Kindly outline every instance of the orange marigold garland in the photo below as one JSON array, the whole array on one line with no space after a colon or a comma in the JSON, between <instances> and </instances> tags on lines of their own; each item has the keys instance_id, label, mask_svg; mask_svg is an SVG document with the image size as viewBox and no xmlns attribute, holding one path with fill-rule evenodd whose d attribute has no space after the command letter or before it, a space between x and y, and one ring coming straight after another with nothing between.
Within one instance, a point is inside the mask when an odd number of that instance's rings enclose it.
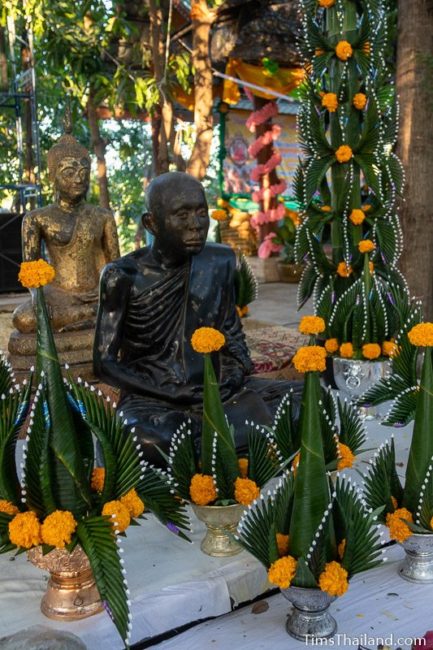
<instances>
[{"instance_id":1,"label":"orange marigold garland","mask_svg":"<svg viewBox=\"0 0 433 650\"><path fill-rule=\"evenodd\" d=\"M68 511L57 510L46 517L41 527L41 535L43 543L58 548L63 548L71 542L72 535L77 527L77 523L72 513Z\"/></svg>"},{"instance_id":2,"label":"orange marigold garland","mask_svg":"<svg viewBox=\"0 0 433 650\"><path fill-rule=\"evenodd\" d=\"M359 209L353 209L350 214L349 218L353 225L361 225L365 219L365 215L363 210Z\"/></svg>"},{"instance_id":3,"label":"orange marigold garland","mask_svg":"<svg viewBox=\"0 0 433 650\"><path fill-rule=\"evenodd\" d=\"M358 248L361 253L367 253L371 252L375 250L376 246L374 242L368 239L364 240L361 240L358 244Z\"/></svg>"},{"instance_id":4,"label":"orange marigold garland","mask_svg":"<svg viewBox=\"0 0 433 650\"><path fill-rule=\"evenodd\" d=\"M395 342L391 340L392 341L384 341L382 344L382 354L386 356L391 357L396 356L398 352L398 347Z\"/></svg>"},{"instance_id":5,"label":"orange marigold garland","mask_svg":"<svg viewBox=\"0 0 433 650\"><path fill-rule=\"evenodd\" d=\"M102 511L102 515L108 516L112 517L113 521L113 526L116 532L123 532L127 529L130 524L131 517L129 512L127 508L121 501L117 500L113 500L104 504Z\"/></svg>"},{"instance_id":6,"label":"orange marigold garland","mask_svg":"<svg viewBox=\"0 0 433 650\"><path fill-rule=\"evenodd\" d=\"M381 355L381 347L379 344L375 343L367 343L362 346L362 352L363 356L367 359L372 360L379 358Z\"/></svg>"},{"instance_id":7,"label":"orange marigold garland","mask_svg":"<svg viewBox=\"0 0 433 650\"><path fill-rule=\"evenodd\" d=\"M30 289L42 287L52 282L55 277L55 269L49 263L42 259L35 260L37 261L21 262L20 269L18 276L20 283L26 288Z\"/></svg>"},{"instance_id":8,"label":"orange marigold garland","mask_svg":"<svg viewBox=\"0 0 433 650\"><path fill-rule=\"evenodd\" d=\"M336 94L334 93L326 93L322 96L321 103L322 107L326 108L330 113L336 112L338 108L338 99Z\"/></svg>"},{"instance_id":9,"label":"orange marigold garland","mask_svg":"<svg viewBox=\"0 0 433 650\"><path fill-rule=\"evenodd\" d=\"M348 342L344 343L342 343L340 347L340 356L343 358L347 358L349 359L353 357L353 347L352 343Z\"/></svg>"},{"instance_id":10,"label":"orange marigold garland","mask_svg":"<svg viewBox=\"0 0 433 650\"><path fill-rule=\"evenodd\" d=\"M346 262L343 261L338 264L337 269L337 273L340 277L344 277L347 278L352 274L353 270L351 266L346 263Z\"/></svg>"},{"instance_id":11,"label":"orange marigold garland","mask_svg":"<svg viewBox=\"0 0 433 650\"><path fill-rule=\"evenodd\" d=\"M32 511L26 511L28 512L19 513L8 523L9 536L10 542L22 548L28 549L37 546L41 543L41 526L36 514Z\"/></svg>"},{"instance_id":12,"label":"orange marigold garland","mask_svg":"<svg viewBox=\"0 0 433 650\"><path fill-rule=\"evenodd\" d=\"M239 503L246 506L251 504L260 494L260 489L254 481L250 479L238 477L235 482L235 488L234 492L235 500Z\"/></svg>"},{"instance_id":13,"label":"orange marigold garland","mask_svg":"<svg viewBox=\"0 0 433 650\"><path fill-rule=\"evenodd\" d=\"M322 317L312 316L304 316L301 320L298 328L300 333L307 335L317 335L325 331L325 322Z\"/></svg>"},{"instance_id":14,"label":"orange marigold garland","mask_svg":"<svg viewBox=\"0 0 433 650\"><path fill-rule=\"evenodd\" d=\"M433 323L426 322L415 325L409 332L408 336L410 343L415 346L422 347L429 347L433 346Z\"/></svg>"},{"instance_id":15,"label":"orange marigold garland","mask_svg":"<svg viewBox=\"0 0 433 650\"><path fill-rule=\"evenodd\" d=\"M296 573L297 562L292 556L285 556L275 561L270 567L268 571L268 577L269 581L282 589L288 589Z\"/></svg>"},{"instance_id":16,"label":"orange marigold garland","mask_svg":"<svg viewBox=\"0 0 433 650\"><path fill-rule=\"evenodd\" d=\"M191 344L194 351L204 354L219 351L225 344L225 336L215 328L207 327L203 327L195 330L191 339Z\"/></svg>"},{"instance_id":17,"label":"orange marigold garland","mask_svg":"<svg viewBox=\"0 0 433 650\"><path fill-rule=\"evenodd\" d=\"M345 163L351 160L352 156L353 156L353 152L350 146L346 145L341 145L335 152L335 154L336 158L339 163Z\"/></svg>"},{"instance_id":18,"label":"orange marigold garland","mask_svg":"<svg viewBox=\"0 0 433 650\"><path fill-rule=\"evenodd\" d=\"M131 517L132 518L136 518L143 514L145 507L144 503L137 493L134 488L120 498L120 502L126 507Z\"/></svg>"},{"instance_id":19,"label":"orange marigold garland","mask_svg":"<svg viewBox=\"0 0 433 650\"><path fill-rule=\"evenodd\" d=\"M367 98L365 94L361 93L356 93L353 98L352 102L354 107L358 110L363 110L365 107L367 103Z\"/></svg>"},{"instance_id":20,"label":"orange marigold garland","mask_svg":"<svg viewBox=\"0 0 433 650\"><path fill-rule=\"evenodd\" d=\"M327 593L331 596L341 596L348 590L348 572L336 560L325 564L325 570L319 575L319 586L321 590Z\"/></svg>"},{"instance_id":21,"label":"orange marigold garland","mask_svg":"<svg viewBox=\"0 0 433 650\"><path fill-rule=\"evenodd\" d=\"M326 368L326 350L320 346L304 346L297 351L293 358L293 363L297 371L302 373L309 372L324 372Z\"/></svg>"},{"instance_id":22,"label":"orange marigold garland","mask_svg":"<svg viewBox=\"0 0 433 650\"><path fill-rule=\"evenodd\" d=\"M338 454L337 469L342 470L346 468L351 468L355 459L355 456L351 450L350 447L343 443L338 442Z\"/></svg>"},{"instance_id":23,"label":"orange marigold garland","mask_svg":"<svg viewBox=\"0 0 433 650\"><path fill-rule=\"evenodd\" d=\"M337 57L342 61L347 61L353 54L353 50L351 45L347 40L342 40L337 43L335 48L335 52Z\"/></svg>"},{"instance_id":24,"label":"orange marigold garland","mask_svg":"<svg viewBox=\"0 0 433 650\"><path fill-rule=\"evenodd\" d=\"M324 345L326 350L329 354L333 354L337 352L339 348L338 338L331 338L326 340Z\"/></svg>"},{"instance_id":25,"label":"orange marigold garland","mask_svg":"<svg viewBox=\"0 0 433 650\"><path fill-rule=\"evenodd\" d=\"M190 491L190 496L193 503L204 506L209 504L217 499L217 491L213 477L205 474L196 474L191 478Z\"/></svg>"},{"instance_id":26,"label":"orange marigold garland","mask_svg":"<svg viewBox=\"0 0 433 650\"><path fill-rule=\"evenodd\" d=\"M386 517L386 524L389 529L390 538L395 540L401 543L413 534L412 533L408 525L402 520L406 520L412 523L413 521L413 515L405 508L398 508L392 513L388 513Z\"/></svg>"},{"instance_id":27,"label":"orange marigold garland","mask_svg":"<svg viewBox=\"0 0 433 650\"><path fill-rule=\"evenodd\" d=\"M19 510L18 509L15 505L8 501L3 499L0 499L0 511L9 515L14 515L18 514Z\"/></svg>"}]
</instances>

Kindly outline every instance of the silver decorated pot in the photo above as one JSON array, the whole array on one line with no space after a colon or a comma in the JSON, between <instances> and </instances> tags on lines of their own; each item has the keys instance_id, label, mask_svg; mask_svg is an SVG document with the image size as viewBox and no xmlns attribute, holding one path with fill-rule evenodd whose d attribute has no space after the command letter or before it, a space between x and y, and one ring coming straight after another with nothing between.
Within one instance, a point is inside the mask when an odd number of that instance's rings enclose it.
<instances>
[{"instance_id":1,"label":"silver decorated pot","mask_svg":"<svg viewBox=\"0 0 433 650\"><path fill-rule=\"evenodd\" d=\"M402 578L411 582L420 583L433 583L433 534L413 534L402 543L406 554L405 558L399 570L399 574Z\"/></svg>"},{"instance_id":2,"label":"silver decorated pot","mask_svg":"<svg viewBox=\"0 0 433 650\"><path fill-rule=\"evenodd\" d=\"M289 589L280 589L284 597L292 603L293 608L288 616L286 624L286 630L290 636L306 643L315 639L326 639L334 636L337 629L337 624L335 620L328 611L330 604L336 599L317 588L312 588L290 587Z\"/></svg>"},{"instance_id":3,"label":"silver decorated pot","mask_svg":"<svg viewBox=\"0 0 433 650\"><path fill-rule=\"evenodd\" d=\"M382 378L386 377L390 370L390 361L386 359L377 361L347 359L339 357L333 357L333 364L334 380L343 398L355 401ZM377 407L368 407L361 409L366 417L373 418L379 414Z\"/></svg>"}]
</instances>

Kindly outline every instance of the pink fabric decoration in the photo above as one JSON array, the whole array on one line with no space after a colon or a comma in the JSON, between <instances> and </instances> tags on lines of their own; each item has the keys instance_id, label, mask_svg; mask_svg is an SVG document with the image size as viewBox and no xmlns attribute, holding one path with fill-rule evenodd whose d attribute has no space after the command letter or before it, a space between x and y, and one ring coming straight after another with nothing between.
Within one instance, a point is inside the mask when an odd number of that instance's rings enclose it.
<instances>
[{"instance_id":1,"label":"pink fabric decoration","mask_svg":"<svg viewBox=\"0 0 433 650\"><path fill-rule=\"evenodd\" d=\"M266 146L277 140L281 133L281 127L274 124L271 130L267 131L266 133L255 140L255 142L250 145L248 149L250 156L255 158L259 152Z\"/></svg>"},{"instance_id":2,"label":"pink fabric decoration","mask_svg":"<svg viewBox=\"0 0 433 650\"><path fill-rule=\"evenodd\" d=\"M257 227L264 224L281 220L285 215L285 207L283 203L280 203L277 207L266 211L259 211L254 214L251 219L251 223L253 227Z\"/></svg>"},{"instance_id":3,"label":"pink fabric decoration","mask_svg":"<svg viewBox=\"0 0 433 650\"><path fill-rule=\"evenodd\" d=\"M279 244L275 244L272 240L275 236L275 233L269 233L264 239L264 241L260 245L258 249L258 257L262 259L268 259L273 252L280 252L283 246Z\"/></svg>"},{"instance_id":4,"label":"pink fabric decoration","mask_svg":"<svg viewBox=\"0 0 433 650\"><path fill-rule=\"evenodd\" d=\"M272 185L266 189L262 188L252 193L252 197L253 201L258 202L265 200L283 193L287 186L287 184L284 180L279 183Z\"/></svg>"},{"instance_id":5,"label":"pink fabric decoration","mask_svg":"<svg viewBox=\"0 0 433 650\"><path fill-rule=\"evenodd\" d=\"M248 119L246 123L247 128L252 132L254 132L257 126L267 121L278 114L278 108L276 102L269 102L263 106L260 110L253 112Z\"/></svg>"},{"instance_id":6,"label":"pink fabric decoration","mask_svg":"<svg viewBox=\"0 0 433 650\"><path fill-rule=\"evenodd\" d=\"M274 152L272 156L268 160L265 164L257 165L250 173L250 177L253 182L258 182L261 176L269 173L273 170L281 163L282 157L278 152Z\"/></svg>"}]
</instances>

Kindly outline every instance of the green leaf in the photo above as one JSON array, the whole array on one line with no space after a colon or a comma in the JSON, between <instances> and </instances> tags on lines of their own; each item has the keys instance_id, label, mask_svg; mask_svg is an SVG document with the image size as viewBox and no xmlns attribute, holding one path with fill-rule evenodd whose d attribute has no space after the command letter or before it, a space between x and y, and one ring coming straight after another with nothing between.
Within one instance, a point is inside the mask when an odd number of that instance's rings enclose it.
<instances>
[{"instance_id":1,"label":"green leaf","mask_svg":"<svg viewBox=\"0 0 433 650\"><path fill-rule=\"evenodd\" d=\"M276 442L271 434L263 429L260 429L251 423L250 429L248 433L248 478L252 480L261 488L280 471L281 465L283 459L279 453Z\"/></svg>"},{"instance_id":2,"label":"green leaf","mask_svg":"<svg viewBox=\"0 0 433 650\"><path fill-rule=\"evenodd\" d=\"M14 382L12 367L2 352L0 352L0 395L6 395L10 390L13 386Z\"/></svg>"},{"instance_id":3,"label":"green leaf","mask_svg":"<svg viewBox=\"0 0 433 650\"><path fill-rule=\"evenodd\" d=\"M235 296L236 306L243 307L257 299L258 291L258 285L257 280L252 269L243 253L240 253L234 279L235 285L235 290L236 298Z\"/></svg>"},{"instance_id":4,"label":"green leaf","mask_svg":"<svg viewBox=\"0 0 433 650\"><path fill-rule=\"evenodd\" d=\"M17 474L15 456L16 445L21 426L27 414L29 406L29 400L30 384L27 389L21 392L13 390L6 395L2 394L0 400L0 497L9 501L17 505L21 503L21 488Z\"/></svg>"},{"instance_id":5,"label":"green leaf","mask_svg":"<svg viewBox=\"0 0 433 650\"><path fill-rule=\"evenodd\" d=\"M396 472L394 439L389 440L380 446L374 457L370 462L367 472L364 479L364 495L367 506L373 510L385 507L380 518L384 523L387 512L393 512L394 508L391 497L394 497L401 506L403 495L403 491L400 480Z\"/></svg>"},{"instance_id":6,"label":"green leaf","mask_svg":"<svg viewBox=\"0 0 433 650\"><path fill-rule=\"evenodd\" d=\"M277 408L274 419L271 431L279 451L283 459L287 460L299 451L300 443L300 432L295 422L292 411L293 391L284 396Z\"/></svg>"},{"instance_id":7,"label":"green leaf","mask_svg":"<svg viewBox=\"0 0 433 650\"><path fill-rule=\"evenodd\" d=\"M188 501L190 500L190 489L191 479L197 471L196 466L196 461L191 430L189 426L190 422L184 422L174 434L171 439L168 463L168 471L179 494L182 498Z\"/></svg>"},{"instance_id":8,"label":"green leaf","mask_svg":"<svg viewBox=\"0 0 433 650\"><path fill-rule=\"evenodd\" d=\"M128 628L130 617L127 595L127 584L122 572L121 559L117 544L116 537L110 519L106 517L99 516L81 520L77 527L77 535L80 543L89 560L101 599L105 604L122 639L126 646L129 638Z\"/></svg>"}]
</instances>

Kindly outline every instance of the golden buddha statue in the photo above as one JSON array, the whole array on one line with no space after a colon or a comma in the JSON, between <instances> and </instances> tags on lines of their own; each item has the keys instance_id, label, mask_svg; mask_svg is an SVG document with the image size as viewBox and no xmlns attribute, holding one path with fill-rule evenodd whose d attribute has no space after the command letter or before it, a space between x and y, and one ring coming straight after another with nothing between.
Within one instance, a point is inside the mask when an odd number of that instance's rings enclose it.
<instances>
[{"instance_id":1,"label":"golden buddha statue","mask_svg":"<svg viewBox=\"0 0 433 650\"><path fill-rule=\"evenodd\" d=\"M109 210L84 202L89 187L90 159L88 151L73 137L70 119L66 118L64 134L48 153L48 164L49 174L55 190L55 202L43 208L34 210L24 216L22 232L23 258L26 262L46 256L55 269L56 275L53 283L44 288L45 295L55 333L63 335L55 337L62 357L62 349L79 360L83 345L87 352L80 360L90 362L94 327L98 301L99 274L105 264L120 256L116 225L112 214ZM9 344L12 364L18 369L24 366L24 359L17 359L14 355L33 355L35 344L36 319L31 299L16 308L13 317L13 324L17 331L12 334ZM65 354L63 361L74 361Z\"/></svg>"}]
</instances>

